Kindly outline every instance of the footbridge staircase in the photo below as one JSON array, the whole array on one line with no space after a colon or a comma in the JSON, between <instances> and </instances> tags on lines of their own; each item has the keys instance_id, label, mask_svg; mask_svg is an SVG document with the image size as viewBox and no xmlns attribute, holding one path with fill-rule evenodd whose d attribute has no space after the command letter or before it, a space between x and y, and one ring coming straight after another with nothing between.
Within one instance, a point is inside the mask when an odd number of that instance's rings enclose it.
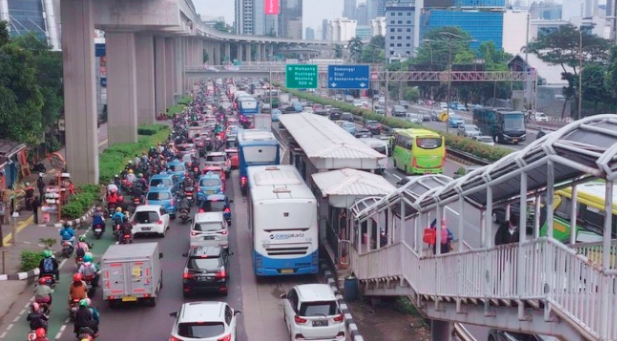
<instances>
[{"instance_id":1,"label":"footbridge staircase","mask_svg":"<svg viewBox=\"0 0 617 341\"><path fill-rule=\"evenodd\" d=\"M617 115L599 115L574 122L532 143L522 150L507 156L495 163L478 169L456 180L440 175L428 175L416 177L393 193L382 198L363 198L350 209L347 242L351 268L359 280L362 293L371 296L409 296L422 313L431 319L488 326L499 329L555 336L563 340L617 340L617 281L615 233L617 206L613 206L614 180L617 176ZM604 210L597 210L605 218L593 235L596 241L592 243L580 243L579 237L591 234L580 222L580 208L576 197L577 189L590 183L603 183ZM518 219L519 243L494 246L493 209L504 207L506 218L513 212L527 219ZM448 248L428 248L423 239L426 228L432 225L440 232L446 210L458 212L458 221L448 220L448 228L457 240ZM571 189L570 226L555 223L556 191L567 188ZM466 241L471 237L464 219L474 212L480 215L480 244L473 249ZM556 230L570 229L571 238L556 240ZM442 233L435 233L436 244L441 245Z\"/></svg>"}]
</instances>

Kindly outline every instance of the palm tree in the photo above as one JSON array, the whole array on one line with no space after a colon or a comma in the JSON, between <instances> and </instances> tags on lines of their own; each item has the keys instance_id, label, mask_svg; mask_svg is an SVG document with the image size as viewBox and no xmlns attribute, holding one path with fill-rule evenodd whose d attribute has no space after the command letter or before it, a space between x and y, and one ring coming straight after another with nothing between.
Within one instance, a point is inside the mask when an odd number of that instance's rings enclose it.
<instances>
[{"instance_id":1,"label":"palm tree","mask_svg":"<svg viewBox=\"0 0 617 341\"><path fill-rule=\"evenodd\" d=\"M363 44L363 43L359 37L354 37L349 40L348 45L348 46L352 59L357 63L362 52Z\"/></svg>"},{"instance_id":2,"label":"palm tree","mask_svg":"<svg viewBox=\"0 0 617 341\"><path fill-rule=\"evenodd\" d=\"M342 58L343 54L343 46L340 44L335 44L334 46L334 50L335 58Z\"/></svg>"}]
</instances>

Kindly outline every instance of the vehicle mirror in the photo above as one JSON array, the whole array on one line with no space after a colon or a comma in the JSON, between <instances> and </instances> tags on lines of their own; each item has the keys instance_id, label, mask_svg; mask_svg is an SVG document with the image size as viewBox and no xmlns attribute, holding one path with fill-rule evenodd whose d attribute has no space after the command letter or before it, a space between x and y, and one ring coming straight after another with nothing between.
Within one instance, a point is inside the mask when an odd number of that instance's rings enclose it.
<instances>
[{"instance_id":1,"label":"vehicle mirror","mask_svg":"<svg viewBox=\"0 0 617 341\"><path fill-rule=\"evenodd\" d=\"M163 253L161 253L163 252L159 253L159 259L162 259L163 257Z\"/></svg>"},{"instance_id":2,"label":"vehicle mirror","mask_svg":"<svg viewBox=\"0 0 617 341\"><path fill-rule=\"evenodd\" d=\"M171 317L177 317L177 312L173 312L169 314Z\"/></svg>"},{"instance_id":3,"label":"vehicle mirror","mask_svg":"<svg viewBox=\"0 0 617 341\"><path fill-rule=\"evenodd\" d=\"M234 255L236 253L229 251L228 254L230 256Z\"/></svg>"},{"instance_id":4,"label":"vehicle mirror","mask_svg":"<svg viewBox=\"0 0 617 341\"><path fill-rule=\"evenodd\" d=\"M242 311L236 310L234 311L234 315L238 315L242 313L240 312Z\"/></svg>"},{"instance_id":5,"label":"vehicle mirror","mask_svg":"<svg viewBox=\"0 0 617 341\"><path fill-rule=\"evenodd\" d=\"M281 294L280 297L282 299L287 299L287 295L285 294Z\"/></svg>"},{"instance_id":6,"label":"vehicle mirror","mask_svg":"<svg viewBox=\"0 0 617 341\"><path fill-rule=\"evenodd\" d=\"M183 253L182 256L184 257L188 257L188 253Z\"/></svg>"},{"instance_id":7,"label":"vehicle mirror","mask_svg":"<svg viewBox=\"0 0 617 341\"><path fill-rule=\"evenodd\" d=\"M233 203L234 201L235 200L231 199L230 198L229 203Z\"/></svg>"}]
</instances>

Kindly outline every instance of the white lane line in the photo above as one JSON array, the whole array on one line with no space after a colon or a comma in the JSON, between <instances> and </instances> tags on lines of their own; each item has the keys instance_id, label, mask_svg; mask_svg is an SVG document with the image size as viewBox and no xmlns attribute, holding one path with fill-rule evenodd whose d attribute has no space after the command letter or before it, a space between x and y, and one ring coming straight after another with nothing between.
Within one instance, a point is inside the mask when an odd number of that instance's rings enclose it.
<instances>
[{"instance_id":1,"label":"white lane line","mask_svg":"<svg viewBox=\"0 0 617 341\"><path fill-rule=\"evenodd\" d=\"M401 180L403 179L399 176L393 173L391 175L399 180Z\"/></svg>"},{"instance_id":2,"label":"white lane line","mask_svg":"<svg viewBox=\"0 0 617 341\"><path fill-rule=\"evenodd\" d=\"M0 339L2 339L9 333L6 331L4 332L0 335Z\"/></svg>"},{"instance_id":3,"label":"white lane line","mask_svg":"<svg viewBox=\"0 0 617 341\"><path fill-rule=\"evenodd\" d=\"M6 330L7 332L11 330L14 325L13 323L12 323L8 325Z\"/></svg>"},{"instance_id":4,"label":"white lane line","mask_svg":"<svg viewBox=\"0 0 617 341\"><path fill-rule=\"evenodd\" d=\"M11 322L16 323L19 321L21 313L22 315L25 310L22 310L20 313L20 315L15 317L15 319Z\"/></svg>"},{"instance_id":5,"label":"white lane line","mask_svg":"<svg viewBox=\"0 0 617 341\"><path fill-rule=\"evenodd\" d=\"M66 328L67 327L66 322L65 320L65 324L62 325L55 337L56 340L60 339L62 335L62 334Z\"/></svg>"}]
</instances>

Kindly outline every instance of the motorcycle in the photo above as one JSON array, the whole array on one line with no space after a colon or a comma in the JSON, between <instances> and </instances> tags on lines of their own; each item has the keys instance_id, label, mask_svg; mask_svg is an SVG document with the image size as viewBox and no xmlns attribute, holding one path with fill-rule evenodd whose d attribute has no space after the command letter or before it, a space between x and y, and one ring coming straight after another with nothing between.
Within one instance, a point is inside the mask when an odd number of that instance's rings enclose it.
<instances>
[{"instance_id":1,"label":"motorcycle","mask_svg":"<svg viewBox=\"0 0 617 341\"><path fill-rule=\"evenodd\" d=\"M75 261L77 269L79 269L84 262L83 257L81 256L76 256Z\"/></svg>"},{"instance_id":2,"label":"motorcycle","mask_svg":"<svg viewBox=\"0 0 617 341\"><path fill-rule=\"evenodd\" d=\"M136 209L136 207L141 205L143 201L142 198L141 194L140 196L133 196L132 199L132 204Z\"/></svg>"},{"instance_id":3,"label":"motorcycle","mask_svg":"<svg viewBox=\"0 0 617 341\"><path fill-rule=\"evenodd\" d=\"M94 297L94 296L96 289L96 285L94 285L94 281L96 278L96 276L84 276L84 278L83 279L87 286L87 293L88 297Z\"/></svg>"},{"instance_id":4,"label":"motorcycle","mask_svg":"<svg viewBox=\"0 0 617 341\"><path fill-rule=\"evenodd\" d=\"M183 224L185 224L193 220L192 219L190 216L189 211L189 210L184 209L179 212L179 217L181 220Z\"/></svg>"},{"instance_id":5,"label":"motorcycle","mask_svg":"<svg viewBox=\"0 0 617 341\"><path fill-rule=\"evenodd\" d=\"M79 303L80 299L77 299L73 298L69 306L69 318L72 320L74 320L76 312L77 312L79 305Z\"/></svg>"},{"instance_id":6,"label":"motorcycle","mask_svg":"<svg viewBox=\"0 0 617 341\"><path fill-rule=\"evenodd\" d=\"M39 298L34 301L38 304L39 304L39 309L38 313L43 314L47 316L49 316L50 312L50 303L49 305L50 300L49 298L43 299L42 299Z\"/></svg>"},{"instance_id":7,"label":"motorcycle","mask_svg":"<svg viewBox=\"0 0 617 341\"><path fill-rule=\"evenodd\" d=\"M90 341L94 341L97 335L95 335L94 331L90 328L86 327L82 327L81 329L80 327L78 334L76 335L79 341L85 339Z\"/></svg>"},{"instance_id":8,"label":"motorcycle","mask_svg":"<svg viewBox=\"0 0 617 341\"><path fill-rule=\"evenodd\" d=\"M43 274L38 277L45 280L45 285L50 286L48 287L53 288L54 287L56 283L55 276L52 274Z\"/></svg>"},{"instance_id":9,"label":"motorcycle","mask_svg":"<svg viewBox=\"0 0 617 341\"><path fill-rule=\"evenodd\" d=\"M119 244L131 244L133 241L131 233L121 233L120 235Z\"/></svg>"},{"instance_id":10,"label":"motorcycle","mask_svg":"<svg viewBox=\"0 0 617 341\"><path fill-rule=\"evenodd\" d=\"M194 188L192 187L186 187L184 191L184 195L191 205L193 205L195 201L194 198Z\"/></svg>"},{"instance_id":11,"label":"motorcycle","mask_svg":"<svg viewBox=\"0 0 617 341\"><path fill-rule=\"evenodd\" d=\"M93 232L94 236L96 239L100 239L103 233L104 224L98 224L93 226Z\"/></svg>"},{"instance_id":12,"label":"motorcycle","mask_svg":"<svg viewBox=\"0 0 617 341\"><path fill-rule=\"evenodd\" d=\"M74 250L74 247L72 242L68 240L64 240L62 243L62 256L65 258L69 258L71 257Z\"/></svg>"}]
</instances>

